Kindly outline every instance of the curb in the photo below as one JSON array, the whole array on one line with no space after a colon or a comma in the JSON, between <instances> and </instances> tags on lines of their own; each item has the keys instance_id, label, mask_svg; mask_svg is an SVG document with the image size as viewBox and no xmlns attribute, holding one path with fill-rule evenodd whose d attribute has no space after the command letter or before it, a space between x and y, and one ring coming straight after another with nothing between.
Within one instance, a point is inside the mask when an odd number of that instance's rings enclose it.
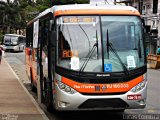
<instances>
[{"instance_id":1,"label":"curb","mask_svg":"<svg viewBox=\"0 0 160 120\"><path fill-rule=\"evenodd\" d=\"M33 97L24 86L22 82L14 71L6 60L7 59L3 58L4 62L7 64L9 68L17 79L24 90L30 98L33 103L36 107L38 111L39 111L42 116L44 120L49 120L49 119L43 111L39 106L39 105L35 100Z\"/></svg>"}]
</instances>

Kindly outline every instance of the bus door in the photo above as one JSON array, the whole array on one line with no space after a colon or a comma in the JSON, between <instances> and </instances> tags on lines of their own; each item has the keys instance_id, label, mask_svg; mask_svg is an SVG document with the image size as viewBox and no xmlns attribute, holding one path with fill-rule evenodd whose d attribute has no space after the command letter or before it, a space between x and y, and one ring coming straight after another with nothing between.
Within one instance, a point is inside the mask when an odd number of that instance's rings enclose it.
<instances>
[{"instance_id":1,"label":"bus door","mask_svg":"<svg viewBox=\"0 0 160 120\"><path fill-rule=\"evenodd\" d=\"M51 33L50 26L50 20L48 19L41 21L40 22L41 27L40 32L40 38L39 45L40 45L39 62L40 80L41 102L46 104L47 108L49 111L51 110L53 106L52 105L53 95L52 91L53 79L52 81L54 71L52 62L53 64L54 58L55 58L53 52L54 54L54 50L50 44L50 31Z\"/></svg>"},{"instance_id":2,"label":"bus door","mask_svg":"<svg viewBox=\"0 0 160 120\"><path fill-rule=\"evenodd\" d=\"M31 50L31 54L30 58L31 60L30 64L31 68L30 72L31 76L31 83L32 91L35 91L36 88L37 90L39 85L36 85L39 83L38 80L40 77L39 78L40 73L39 69L40 57L40 46L39 48L40 35L39 30L40 32L39 20L38 20L34 22L33 25L33 34L32 32L33 37L32 41L30 42L32 42L31 47L33 49L29 49ZM40 98L39 100L41 101Z\"/></svg>"}]
</instances>

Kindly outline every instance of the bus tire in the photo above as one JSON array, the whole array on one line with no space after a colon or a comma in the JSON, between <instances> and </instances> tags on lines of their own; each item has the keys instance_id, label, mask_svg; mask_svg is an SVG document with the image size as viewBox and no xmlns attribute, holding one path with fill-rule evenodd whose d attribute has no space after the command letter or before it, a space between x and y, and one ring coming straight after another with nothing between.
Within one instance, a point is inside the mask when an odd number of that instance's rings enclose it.
<instances>
[{"instance_id":1,"label":"bus tire","mask_svg":"<svg viewBox=\"0 0 160 120\"><path fill-rule=\"evenodd\" d=\"M31 70L30 69L30 74L31 86L31 91L36 93L37 92L37 88L34 86L32 74Z\"/></svg>"}]
</instances>

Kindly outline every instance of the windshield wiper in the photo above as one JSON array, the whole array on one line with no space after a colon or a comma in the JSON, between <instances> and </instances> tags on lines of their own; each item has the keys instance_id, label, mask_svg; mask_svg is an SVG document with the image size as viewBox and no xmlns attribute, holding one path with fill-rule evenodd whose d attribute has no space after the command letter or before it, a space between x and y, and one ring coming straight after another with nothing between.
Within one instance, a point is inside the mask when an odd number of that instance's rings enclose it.
<instances>
[{"instance_id":1,"label":"windshield wiper","mask_svg":"<svg viewBox=\"0 0 160 120\"><path fill-rule=\"evenodd\" d=\"M97 46L97 59L98 57L98 40L96 40L96 43L94 44L90 52L88 53L87 58L82 65L79 71L79 72L83 72L87 64L90 59L96 48ZM96 39L97 39L97 32L96 34Z\"/></svg>"},{"instance_id":2,"label":"windshield wiper","mask_svg":"<svg viewBox=\"0 0 160 120\"><path fill-rule=\"evenodd\" d=\"M109 44L109 40L108 29L107 30L107 38L106 42L107 50L107 59L109 59L109 49L110 45Z\"/></svg>"},{"instance_id":3,"label":"windshield wiper","mask_svg":"<svg viewBox=\"0 0 160 120\"><path fill-rule=\"evenodd\" d=\"M92 55L95 50L95 49L98 45L98 43L95 43L92 48L88 55L87 54L87 58L81 67L79 71L79 72L83 72L86 66Z\"/></svg>"},{"instance_id":4,"label":"windshield wiper","mask_svg":"<svg viewBox=\"0 0 160 120\"><path fill-rule=\"evenodd\" d=\"M106 45L108 49L107 51L108 55L107 57L109 58L109 52L108 54L109 50L109 49L113 52L118 59L123 68L126 75L129 75L129 72L125 65L122 61L117 52L114 48L113 45L109 42L109 38L108 29L107 31L107 41Z\"/></svg>"}]
</instances>

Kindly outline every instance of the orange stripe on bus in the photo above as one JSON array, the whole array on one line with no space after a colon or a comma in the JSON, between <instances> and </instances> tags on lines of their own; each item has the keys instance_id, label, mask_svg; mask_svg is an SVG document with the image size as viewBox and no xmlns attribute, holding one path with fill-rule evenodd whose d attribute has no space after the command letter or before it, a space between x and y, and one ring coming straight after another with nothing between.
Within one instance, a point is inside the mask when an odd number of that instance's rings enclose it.
<instances>
[{"instance_id":1,"label":"orange stripe on bus","mask_svg":"<svg viewBox=\"0 0 160 120\"><path fill-rule=\"evenodd\" d=\"M135 15L140 16L140 13L138 11L126 10L105 10L107 9L103 10L98 10L92 9L94 10L90 9L85 9L81 10L59 10L54 13L54 16L68 15L72 15L83 14L81 15L89 14L93 14L94 15L98 14L102 14L117 15Z\"/></svg>"},{"instance_id":2,"label":"orange stripe on bus","mask_svg":"<svg viewBox=\"0 0 160 120\"><path fill-rule=\"evenodd\" d=\"M62 82L67 85L71 87L77 91L81 93L109 93L122 92L126 92L128 91L139 83L143 81L143 76L141 76L139 77L134 79L128 82L119 83L103 84L91 84L83 83L79 83L67 78L63 77L62 78Z\"/></svg>"}]
</instances>

